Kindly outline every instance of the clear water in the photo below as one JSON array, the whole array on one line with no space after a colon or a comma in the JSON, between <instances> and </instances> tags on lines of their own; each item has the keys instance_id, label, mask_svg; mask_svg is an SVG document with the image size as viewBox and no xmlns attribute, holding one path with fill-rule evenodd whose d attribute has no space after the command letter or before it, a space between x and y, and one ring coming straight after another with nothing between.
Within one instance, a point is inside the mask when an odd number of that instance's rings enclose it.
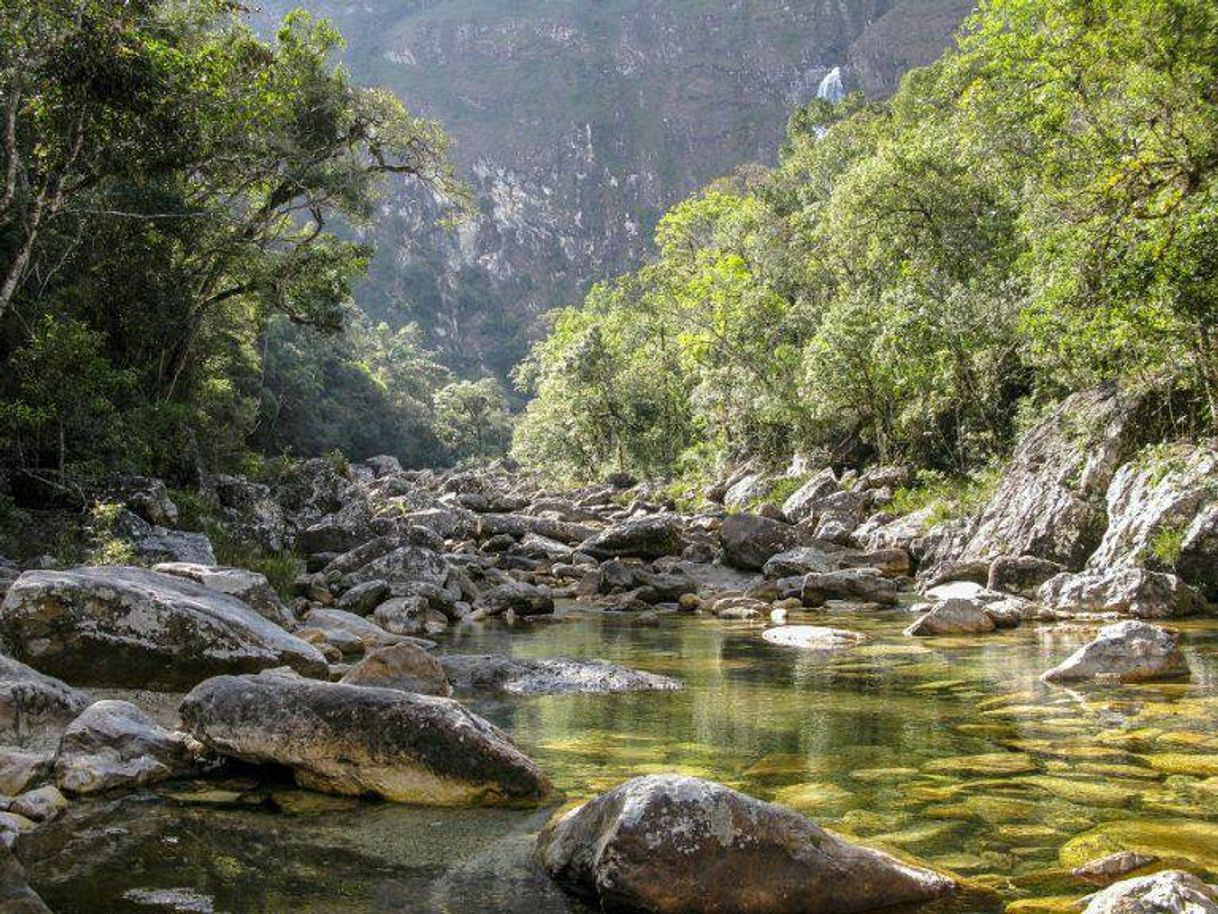
<instances>
[{"instance_id":1,"label":"clear water","mask_svg":"<svg viewBox=\"0 0 1218 914\"><path fill-rule=\"evenodd\" d=\"M1190 681L1079 692L1042 687L1036 677L1089 637L1087 629L1034 628L970 638L911 639L901 636L906 614L808 613L790 620L865 631L869 644L827 656L767 644L758 625L669 615L658 629L632 625L630 616L568 609L566 618L523 630L492 626L453 635L443 650L603 658L681 678L684 692L475 700L473 708L510 732L571 799L591 796L637 774L675 771L706 777L800 810L830 828L960 874L994 895L972 894L952 904L954 911L994 911L1017 899L1028 911L1055 910L1092 889L1069 875L1071 866L1119 849L1141 849L1214 878L1218 868L1218 622L1186 622ZM415 809L318 796L253 778L241 781L170 785L151 793L74 805L69 815L27 839L22 852L36 888L59 914L105 911L324 912L576 912L586 910L552 887L530 861L533 839L549 811Z\"/></svg>"}]
</instances>

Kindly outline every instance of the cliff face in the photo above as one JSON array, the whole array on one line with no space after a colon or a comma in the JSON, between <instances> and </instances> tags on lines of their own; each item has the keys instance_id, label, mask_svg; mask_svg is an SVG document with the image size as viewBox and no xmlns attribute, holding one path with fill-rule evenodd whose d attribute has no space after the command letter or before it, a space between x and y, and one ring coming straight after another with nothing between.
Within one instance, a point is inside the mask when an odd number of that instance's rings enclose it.
<instances>
[{"instance_id":1,"label":"cliff face","mask_svg":"<svg viewBox=\"0 0 1218 914\"><path fill-rule=\"evenodd\" d=\"M668 205L746 161L771 159L792 109L813 97L831 70L841 65L846 85L883 95L909 66L933 60L971 7L971 0L505 0L301 0L301 5L336 22L348 40L348 63L357 80L393 88L414 112L438 119L454 139L454 156L475 192L481 217L450 232L429 227L441 206L425 195L396 187L373 234L380 251L360 303L374 316L395 323L416 319L455 369L501 373L522 355L541 311L578 299L588 283L631 267L644 256L653 224ZM298 0L270 0L263 15L281 15Z\"/></svg>"}]
</instances>

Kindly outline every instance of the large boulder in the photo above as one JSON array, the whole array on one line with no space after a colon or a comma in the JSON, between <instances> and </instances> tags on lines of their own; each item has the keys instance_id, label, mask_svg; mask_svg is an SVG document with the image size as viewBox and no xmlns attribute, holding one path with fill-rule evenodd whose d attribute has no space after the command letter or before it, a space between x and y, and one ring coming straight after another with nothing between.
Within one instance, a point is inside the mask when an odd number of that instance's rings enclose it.
<instances>
[{"instance_id":1,"label":"large boulder","mask_svg":"<svg viewBox=\"0 0 1218 914\"><path fill-rule=\"evenodd\" d=\"M1063 567L1058 563L1032 556L999 556L989 565L986 577L987 590L1009 593L1030 599L1035 597L1037 590L1048 580L1064 571Z\"/></svg>"},{"instance_id":2,"label":"large boulder","mask_svg":"<svg viewBox=\"0 0 1218 914\"><path fill-rule=\"evenodd\" d=\"M136 706L126 701L104 700L92 705L70 724L63 736L55 766L56 783L66 792L77 794L94 794L114 789L138 787L183 774L191 768L195 759L184 734L167 731Z\"/></svg>"},{"instance_id":3,"label":"large boulder","mask_svg":"<svg viewBox=\"0 0 1218 914\"><path fill-rule=\"evenodd\" d=\"M945 876L903 863L884 853L845 842L796 813L701 779L672 775L656 775L633 779L577 808L555 817L538 838L540 864L564 887L607 911L651 912L655 914L700 914L706 912L741 914L849 914L932 900L952 892L955 884Z\"/></svg>"},{"instance_id":4,"label":"large boulder","mask_svg":"<svg viewBox=\"0 0 1218 914\"><path fill-rule=\"evenodd\" d=\"M509 611L521 617L553 614L555 607L553 597L549 589L518 581L509 581L486 590L480 596L477 604L488 616L499 616Z\"/></svg>"},{"instance_id":5,"label":"large boulder","mask_svg":"<svg viewBox=\"0 0 1218 914\"><path fill-rule=\"evenodd\" d=\"M437 552L427 548L408 544L399 547L354 571L344 579L344 583L352 586L369 581L380 580L388 582L395 593L405 593L413 586L424 585L443 586L447 573L447 567L442 556Z\"/></svg>"},{"instance_id":6,"label":"large boulder","mask_svg":"<svg viewBox=\"0 0 1218 914\"><path fill-rule=\"evenodd\" d=\"M784 514L793 522L803 521L815 514L815 506L818 501L840 490L839 481L831 468L826 468L810 478L784 501L782 508Z\"/></svg>"},{"instance_id":7,"label":"large boulder","mask_svg":"<svg viewBox=\"0 0 1218 914\"><path fill-rule=\"evenodd\" d=\"M732 515L725 519L720 530L720 542L723 552L723 563L742 570L761 570L772 557L793 549L800 544L800 532L791 525L755 514L741 513Z\"/></svg>"},{"instance_id":8,"label":"large boulder","mask_svg":"<svg viewBox=\"0 0 1218 914\"><path fill-rule=\"evenodd\" d=\"M451 699L407 693L399 690L310 681L276 672L251 676L221 676L203 682L184 698L179 710L185 727L215 753L257 764L273 764L291 768L301 786L326 792L351 795L370 794L392 801L425 805L532 804L546 801L552 788L544 773L501 732Z\"/></svg>"},{"instance_id":9,"label":"large boulder","mask_svg":"<svg viewBox=\"0 0 1218 914\"><path fill-rule=\"evenodd\" d=\"M1099 571L1119 566L1133 565L1179 574L1184 580L1202 590L1209 599L1218 603L1218 483L1218 452L1213 445L1182 445L1152 447L1117 471L1107 492L1107 526L1101 543L1086 565L1088 570Z\"/></svg>"},{"instance_id":10,"label":"large boulder","mask_svg":"<svg viewBox=\"0 0 1218 914\"><path fill-rule=\"evenodd\" d=\"M1149 876L1130 879L1114 884L1092 896L1083 914L1218 914L1218 891L1192 874L1177 870L1164 870Z\"/></svg>"},{"instance_id":11,"label":"large boulder","mask_svg":"<svg viewBox=\"0 0 1218 914\"><path fill-rule=\"evenodd\" d=\"M127 566L25 572L9 591L0 609L0 637L11 646L17 659L77 684L174 690L188 688L210 675L247 672L287 665L306 675L327 676L327 666L319 651L259 615L242 601L181 578Z\"/></svg>"},{"instance_id":12,"label":"large boulder","mask_svg":"<svg viewBox=\"0 0 1218 914\"><path fill-rule=\"evenodd\" d=\"M44 674L10 657L0 655L0 736L7 743L21 746L35 739L42 733L57 733L80 713L91 702L89 696L59 680Z\"/></svg>"},{"instance_id":13,"label":"large boulder","mask_svg":"<svg viewBox=\"0 0 1218 914\"><path fill-rule=\"evenodd\" d=\"M305 627L319 632L330 642L346 653L357 653L362 650L368 650L411 641L409 636L393 633L372 621L342 610L315 608L308 612L303 620Z\"/></svg>"},{"instance_id":14,"label":"large boulder","mask_svg":"<svg viewBox=\"0 0 1218 914\"><path fill-rule=\"evenodd\" d=\"M488 513L480 516L481 536L486 537L505 534L519 539L531 533L571 545L576 545L597 534L596 529L587 525L572 523L551 518L517 514Z\"/></svg>"},{"instance_id":15,"label":"large boulder","mask_svg":"<svg viewBox=\"0 0 1218 914\"><path fill-rule=\"evenodd\" d=\"M814 652L832 652L851 648L867 642L867 636L859 632L828 627L805 625L784 625L765 630L762 636L765 641L777 645L796 648Z\"/></svg>"},{"instance_id":16,"label":"large boulder","mask_svg":"<svg viewBox=\"0 0 1218 914\"><path fill-rule=\"evenodd\" d=\"M895 581L884 576L881 571L871 568L854 568L822 574L812 573L804 577L801 587L800 597L805 606L813 607L822 605L829 600L838 599L856 602L895 605L898 601L898 587Z\"/></svg>"},{"instance_id":17,"label":"large boulder","mask_svg":"<svg viewBox=\"0 0 1218 914\"><path fill-rule=\"evenodd\" d=\"M1098 679L1137 682L1188 676L1189 667L1179 648L1179 636L1176 632L1137 620L1127 620L1101 628L1095 639L1082 647L1060 664L1044 673L1041 679L1056 683Z\"/></svg>"},{"instance_id":18,"label":"large boulder","mask_svg":"<svg viewBox=\"0 0 1218 914\"><path fill-rule=\"evenodd\" d=\"M904 631L907 636L920 637L944 635L988 633L994 631L996 627L994 620L985 610L984 606L980 601L961 598L954 598L919 608L922 612L918 619Z\"/></svg>"},{"instance_id":19,"label":"large boulder","mask_svg":"<svg viewBox=\"0 0 1218 914\"><path fill-rule=\"evenodd\" d=\"M961 558L991 560L1002 555L1031 555L1054 561L1072 569L1080 569L1101 541L1106 525L1105 495L1117 469L1134 454L1152 430L1144 411L1151 398L1111 383L1070 396L1022 438L998 487L983 510L977 529L965 548Z\"/></svg>"},{"instance_id":20,"label":"large boulder","mask_svg":"<svg viewBox=\"0 0 1218 914\"><path fill-rule=\"evenodd\" d=\"M458 693L501 693L521 695L592 693L597 694L633 691L667 691L681 689L681 683L672 678L623 667L601 660L535 659L482 655L448 655L440 657L440 663Z\"/></svg>"},{"instance_id":21,"label":"large boulder","mask_svg":"<svg viewBox=\"0 0 1218 914\"><path fill-rule=\"evenodd\" d=\"M792 549L774 555L766 561L762 569L764 576L773 579L806 575L810 573L827 573L837 569L837 563L823 550L814 546L806 546Z\"/></svg>"},{"instance_id":22,"label":"large boulder","mask_svg":"<svg viewBox=\"0 0 1218 914\"><path fill-rule=\"evenodd\" d=\"M293 628L297 622L263 574L241 568L203 565L183 562L170 562L156 565L153 570L191 580L211 590L230 595L246 603L265 618L285 628Z\"/></svg>"},{"instance_id":23,"label":"large boulder","mask_svg":"<svg viewBox=\"0 0 1218 914\"><path fill-rule=\"evenodd\" d=\"M724 493L723 504L729 509L743 509L751 506L756 502L766 497L774 486L774 480L766 475L757 473L751 473L742 477L729 486Z\"/></svg>"},{"instance_id":24,"label":"large boulder","mask_svg":"<svg viewBox=\"0 0 1218 914\"><path fill-rule=\"evenodd\" d=\"M1196 591L1173 574L1155 572L1132 566L1121 566L1111 570L1060 574L1050 579L1037 590L1037 600L1049 609L1066 614L1104 612L1139 618L1162 618L1188 615L1203 610L1204 602Z\"/></svg>"},{"instance_id":25,"label":"large boulder","mask_svg":"<svg viewBox=\"0 0 1218 914\"><path fill-rule=\"evenodd\" d=\"M404 641L402 643L372 650L359 662L343 675L341 682L351 685L379 688L391 688L414 693L447 697L453 693L445 672L437 658L418 645Z\"/></svg>"},{"instance_id":26,"label":"large boulder","mask_svg":"<svg viewBox=\"0 0 1218 914\"><path fill-rule=\"evenodd\" d=\"M680 554L683 548L682 527L679 518L673 515L662 514L633 519L609 527L582 542L579 546L578 551L600 559L627 557L653 559Z\"/></svg>"}]
</instances>

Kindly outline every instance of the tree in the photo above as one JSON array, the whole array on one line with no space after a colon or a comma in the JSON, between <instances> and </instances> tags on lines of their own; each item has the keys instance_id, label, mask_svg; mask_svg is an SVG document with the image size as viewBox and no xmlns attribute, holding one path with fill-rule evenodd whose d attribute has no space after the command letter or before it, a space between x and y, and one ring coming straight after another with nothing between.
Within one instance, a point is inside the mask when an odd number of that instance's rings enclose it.
<instances>
[{"instance_id":1,"label":"tree","mask_svg":"<svg viewBox=\"0 0 1218 914\"><path fill-rule=\"evenodd\" d=\"M478 381L459 381L448 384L436 391L434 399L437 428L440 437L458 459L499 457L506 453L511 437L511 425L506 397L498 382L492 378L484 378Z\"/></svg>"}]
</instances>

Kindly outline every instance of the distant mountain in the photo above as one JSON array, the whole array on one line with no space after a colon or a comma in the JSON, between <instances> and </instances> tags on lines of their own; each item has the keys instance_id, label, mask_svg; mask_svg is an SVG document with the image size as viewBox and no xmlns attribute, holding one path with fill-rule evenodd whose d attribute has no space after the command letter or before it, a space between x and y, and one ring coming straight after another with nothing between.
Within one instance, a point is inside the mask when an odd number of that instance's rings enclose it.
<instances>
[{"instance_id":1,"label":"distant mountain","mask_svg":"<svg viewBox=\"0 0 1218 914\"><path fill-rule=\"evenodd\" d=\"M298 4L335 22L348 40L348 63L358 81L391 87L413 111L438 119L454 139L454 156L475 192L482 218L449 232L432 227L437 201L400 188L393 193L373 234L381 250L360 299L368 313L395 323L416 319L447 361L458 371L503 373L522 356L542 311L577 299L590 282L624 271L644 258L655 222L669 204L744 163L772 157L792 109L812 98L835 67L846 89L858 87L875 96L891 92L903 71L936 58L973 5L969 0L443 0L268 0L261 15L277 17Z\"/></svg>"}]
</instances>

